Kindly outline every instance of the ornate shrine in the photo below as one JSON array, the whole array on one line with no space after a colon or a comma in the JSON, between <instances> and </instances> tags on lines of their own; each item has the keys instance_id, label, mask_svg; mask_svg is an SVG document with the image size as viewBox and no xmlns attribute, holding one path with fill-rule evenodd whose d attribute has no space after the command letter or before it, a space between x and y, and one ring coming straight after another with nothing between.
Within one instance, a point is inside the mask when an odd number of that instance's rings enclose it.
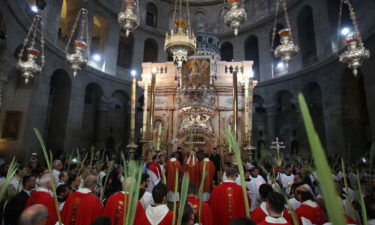
<instances>
[{"instance_id":1,"label":"ornate shrine","mask_svg":"<svg viewBox=\"0 0 375 225\"><path fill-rule=\"evenodd\" d=\"M197 33L197 51L195 55L190 56L179 72L173 62L155 63L143 63L142 80L137 83L144 89L145 84L149 85L146 103L152 101L150 84L153 70L155 74L155 95L154 118L152 133L154 147L158 140L159 125L162 127L161 138L161 150L169 153L178 147L182 147L186 152L192 146L208 153L215 147L224 152L228 151L225 134L225 130L231 128L233 124L234 107L233 100L233 73L237 72L238 102L238 120L237 124L238 140L242 147L248 145L251 137L252 94L256 81L252 81L252 61L230 62L220 61L219 50L220 42L217 37L207 33ZM146 104L149 113L152 104ZM245 98L245 88L248 92L249 97ZM144 120L143 127L149 126ZM245 110L249 114L245 120ZM248 80L248 89L244 86Z\"/></svg>"}]
</instances>

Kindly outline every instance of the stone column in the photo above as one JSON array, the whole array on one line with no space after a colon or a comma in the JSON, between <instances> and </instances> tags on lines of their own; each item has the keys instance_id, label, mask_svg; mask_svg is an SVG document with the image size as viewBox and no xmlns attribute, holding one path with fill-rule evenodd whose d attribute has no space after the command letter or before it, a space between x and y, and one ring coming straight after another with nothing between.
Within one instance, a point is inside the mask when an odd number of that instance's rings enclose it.
<instances>
[{"instance_id":1,"label":"stone column","mask_svg":"<svg viewBox=\"0 0 375 225\"><path fill-rule=\"evenodd\" d=\"M111 19L109 19L108 36L105 50L104 55L105 68L105 72L116 76L117 72L117 64L118 50L120 31L120 26L118 26L117 21L112 21L112 17Z\"/></svg>"},{"instance_id":2,"label":"stone column","mask_svg":"<svg viewBox=\"0 0 375 225\"><path fill-rule=\"evenodd\" d=\"M270 51L269 52L270 46L270 39L268 30L263 30L259 35L258 39L259 53L259 67L260 81L263 81L268 80L272 78L272 59Z\"/></svg>"},{"instance_id":3,"label":"stone column","mask_svg":"<svg viewBox=\"0 0 375 225\"><path fill-rule=\"evenodd\" d=\"M45 31L46 31L46 38L50 40L52 43L56 43L59 27L60 23L60 19L62 4L62 0L47 0L47 5L45 11L44 19L43 19Z\"/></svg>"}]
</instances>

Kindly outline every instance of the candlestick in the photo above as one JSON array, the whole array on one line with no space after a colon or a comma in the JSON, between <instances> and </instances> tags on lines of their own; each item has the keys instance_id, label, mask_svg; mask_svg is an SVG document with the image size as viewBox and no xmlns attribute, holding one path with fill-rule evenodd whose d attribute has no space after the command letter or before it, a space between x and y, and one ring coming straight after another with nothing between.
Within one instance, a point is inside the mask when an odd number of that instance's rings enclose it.
<instances>
[{"instance_id":1,"label":"candlestick","mask_svg":"<svg viewBox=\"0 0 375 225\"><path fill-rule=\"evenodd\" d=\"M237 71L233 71L233 106L233 129L234 137L236 138L236 142L238 138L237 126L238 114L238 98L237 81Z\"/></svg>"},{"instance_id":2,"label":"candlestick","mask_svg":"<svg viewBox=\"0 0 375 225\"><path fill-rule=\"evenodd\" d=\"M149 81L145 80L144 87L144 100L143 117L143 121L142 138L144 140L146 140L147 136L147 126L148 104L148 82Z\"/></svg>"},{"instance_id":3,"label":"candlestick","mask_svg":"<svg viewBox=\"0 0 375 225\"><path fill-rule=\"evenodd\" d=\"M153 140L153 127L154 119L155 101L155 92L156 74L156 69L154 69L152 70L151 87L151 102L150 106L151 106L150 112L150 116L149 132L148 131L149 139L152 140Z\"/></svg>"},{"instance_id":4,"label":"candlestick","mask_svg":"<svg viewBox=\"0 0 375 225\"><path fill-rule=\"evenodd\" d=\"M134 154L138 146L135 143L135 112L136 94L136 72L134 69L131 73L132 77L132 91L131 110L131 124L130 129L131 127L130 134L130 139L129 144L127 147L129 150L131 159L134 159Z\"/></svg>"},{"instance_id":5,"label":"candlestick","mask_svg":"<svg viewBox=\"0 0 375 225\"><path fill-rule=\"evenodd\" d=\"M248 141L249 125L249 76L245 75L244 88L245 86L245 105L244 103L245 109L245 113L244 117L245 129L244 128L245 134L245 142L246 144L251 141L249 139Z\"/></svg>"},{"instance_id":6,"label":"candlestick","mask_svg":"<svg viewBox=\"0 0 375 225\"><path fill-rule=\"evenodd\" d=\"M156 147L156 151L159 152L160 150L161 135L162 133L162 125L160 122L158 130L157 144Z\"/></svg>"}]
</instances>

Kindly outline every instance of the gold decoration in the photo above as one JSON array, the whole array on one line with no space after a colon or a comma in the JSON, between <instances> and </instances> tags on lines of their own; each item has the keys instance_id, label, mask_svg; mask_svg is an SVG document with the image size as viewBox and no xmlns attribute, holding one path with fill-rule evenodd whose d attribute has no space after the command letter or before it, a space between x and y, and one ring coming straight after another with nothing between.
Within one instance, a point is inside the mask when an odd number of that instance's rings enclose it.
<instances>
[{"instance_id":1,"label":"gold decoration","mask_svg":"<svg viewBox=\"0 0 375 225\"><path fill-rule=\"evenodd\" d=\"M180 5L179 8L179 16L180 17L176 18L177 8L177 0L176 0L174 12L173 19L175 26L175 30L171 29L171 31L166 34L165 42L165 46L164 48L166 53L172 56L174 61L177 65L177 69L181 70L182 64L186 62L188 56L195 54L196 50L196 39L190 25L189 5L186 1L187 7L187 19L183 18L182 13L182 0L179 0Z\"/></svg>"}]
</instances>

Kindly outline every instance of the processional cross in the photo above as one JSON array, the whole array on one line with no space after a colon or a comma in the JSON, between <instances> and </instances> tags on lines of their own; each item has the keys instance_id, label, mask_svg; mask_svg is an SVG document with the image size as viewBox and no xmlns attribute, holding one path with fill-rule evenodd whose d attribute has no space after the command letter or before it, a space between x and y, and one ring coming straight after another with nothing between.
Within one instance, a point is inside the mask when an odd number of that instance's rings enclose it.
<instances>
[{"instance_id":1,"label":"processional cross","mask_svg":"<svg viewBox=\"0 0 375 225\"><path fill-rule=\"evenodd\" d=\"M276 139L273 143L272 141L271 148L272 149L276 149L278 155L279 155L280 149L285 149L286 147L284 144L284 142L280 142L278 137L276 137Z\"/></svg>"}]
</instances>

